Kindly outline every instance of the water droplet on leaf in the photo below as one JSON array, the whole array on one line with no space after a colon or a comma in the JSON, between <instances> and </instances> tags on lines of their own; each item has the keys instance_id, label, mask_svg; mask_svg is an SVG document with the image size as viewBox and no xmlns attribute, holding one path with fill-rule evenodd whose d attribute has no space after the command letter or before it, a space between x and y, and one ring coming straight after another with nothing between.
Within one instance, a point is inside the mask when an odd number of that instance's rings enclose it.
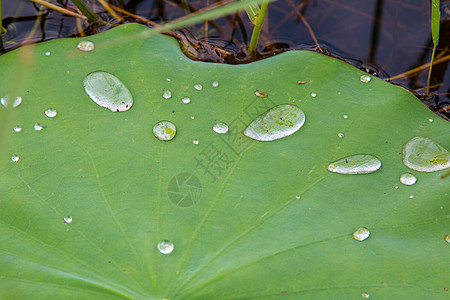
<instances>
[{"instance_id":1,"label":"water droplet on leaf","mask_svg":"<svg viewBox=\"0 0 450 300\"><path fill-rule=\"evenodd\" d=\"M157 246L157 250L158 249L160 253L165 254L170 254L174 249L174 244L168 240L164 240L160 242L159 242Z\"/></svg>"},{"instance_id":2,"label":"water droplet on leaf","mask_svg":"<svg viewBox=\"0 0 450 300\"><path fill-rule=\"evenodd\" d=\"M220 84L216 81L215 80L212 84L213 87L218 87L219 85Z\"/></svg>"},{"instance_id":3,"label":"water droplet on leaf","mask_svg":"<svg viewBox=\"0 0 450 300\"><path fill-rule=\"evenodd\" d=\"M310 95L312 96L310 97L315 97L318 95L314 92L313 91Z\"/></svg>"},{"instance_id":4,"label":"water droplet on leaf","mask_svg":"<svg viewBox=\"0 0 450 300\"><path fill-rule=\"evenodd\" d=\"M228 132L228 125L222 122L220 122L216 123L213 127L213 129L216 133L223 134L224 134Z\"/></svg>"},{"instance_id":5,"label":"water droplet on leaf","mask_svg":"<svg viewBox=\"0 0 450 300\"><path fill-rule=\"evenodd\" d=\"M35 123L34 128L34 130L39 131L41 131L43 128L43 126L38 123Z\"/></svg>"},{"instance_id":6,"label":"water droplet on leaf","mask_svg":"<svg viewBox=\"0 0 450 300\"><path fill-rule=\"evenodd\" d=\"M344 134L340 132L339 134L338 132L338 137L341 138L345 137L344 136Z\"/></svg>"},{"instance_id":7,"label":"water droplet on leaf","mask_svg":"<svg viewBox=\"0 0 450 300\"><path fill-rule=\"evenodd\" d=\"M169 99L173 96L172 95L171 91L167 90L166 89L163 93L163 95L162 95L164 99Z\"/></svg>"},{"instance_id":8,"label":"water droplet on leaf","mask_svg":"<svg viewBox=\"0 0 450 300\"><path fill-rule=\"evenodd\" d=\"M348 115L346 114L344 114L343 117L344 119L348 119Z\"/></svg>"},{"instance_id":9,"label":"water droplet on leaf","mask_svg":"<svg viewBox=\"0 0 450 300\"><path fill-rule=\"evenodd\" d=\"M19 156L17 155L12 155L11 160L16 163L19 161Z\"/></svg>"},{"instance_id":10,"label":"water droplet on leaf","mask_svg":"<svg viewBox=\"0 0 450 300\"><path fill-rule=\"evenodd\" d=\"M153 128L153 133L158 140L167 141L171 140L175 137L176 133L176 126L172 123L169 121L159 121Z\"/></svg>"},{"instance_id":11,"label":"water droplet on leaf","mask_svg":"<svg viewBox=\"0 0 450 300\"><path fill-rule=\"evenodd\" d=\"M445 237L445 241L448 243L450 243L450 234L447 234Z\"/></svg>"},{"instance_id":12,"label":"water droplet on leaf","mask_svg":"<svg viewBox=\"0 0 450 300\"><path fill-rule=\"evenodd\" d=\"M434 120L430 118L429 117L428 122L432 123Z\"/></svg>"},{"instance_id":13,"label":"water droplet on leaf","mask_svg":"<svg viewBox=\"0 0 450 300\"><path fill-rule=\"evenodd\" d=\"M16 126L13 128L14 132L18 132L16 133L21 132L22 128L20 126Z\"/></svg>"},{"instance_id":14,"label":"water droplet on leaf","mask_svg":"<svg viewBox=\"0 0 450 300\"><path fill-rule=\"evenodd\" d=\"M301 197L301 195L296 195L296 199L300 199Z\"/></svg>"},{"instance_id":15,"label":"water droplet on leaf","mask_svg":"<svg viewBox=\"0 0 450 300\"><path fill-rule=\"evenodd\" d=\"M417 181L417 179L413 174L409 173L405 173L400 176L400 182L405 185L414 185Z\"/></svg>"},{"instance_id":16,"label":"water droplet on leaf","mask_svg":"<svg viewBox=\"0 0 450 300\"><path fill-rule=\"evenodd\" d=\"M67 223L71 223L72 221L72 217L70 216L66 216L68 217L64 217L64 222Z\"/></svg>"},{"instance_id":17,"label":"water droplet on leaf","mask_svg":"<svg viewBox=\"0 0 450 300\"><path fill-rule=\"evenodd\" d=\"M48 51L44 53L46 56L52 55L50 54L52 53Z\"/></svg>"},{"instance_id":18,"label":"water droplet on leaf","mask_svg":"<svg viewBox=\"0 0 450 300\"><path fill-rule=\"evenodd\" d=\"M9 96L6 96L0 99L1 104L5 107L7 107L11 105L10 101ZM16 107L19 106L22 102L22 97L18 96L20 97L16 97L16 99L12 103L12 107Z\"/></svg>"},{"instance_id":19,"label":"water droplet on leaf","mask_svg":"<svg viewBox=\"0 0 450 300\"><path fill-rule=\"evenodd\" d=\"M425 137L414 137L403 146L403 162L408 168L422 172L432 172L442 170L450 167L450 154L444 147L430 139Z\"/></svg>"},{"instance_id":20,"label":"water droplet on leaf","mask_svg":"<svg viewBox=\"0 0 450 300\"><path fill-rule=\"evenodd\" d=\"M242 133L246 136L259 141L271 141L291 135L300 129L303 125L305 121L305 115L301 109L296 106L288 104L282 104L272 108L260 115L253 121L248 126Z\"/></svg>"},{"instance_id":21,"label":"water droplet on leaf","mask_svg":"<svg viewBox=\"0 0 450 300\"><path fill-rule=\"evenodd\" d=\"M185 104L187 104L191 102L191 99L187 97L183 97L185 98L182 98L182 102Z\"/></svg>"},{"instance_id":22,"label":"water droplet on leaf","mask_svg":"<svg viewBox=\"0 0 450 300\"><path fill-rule=\"evenodd\" d=\"M200 91L204 88L203 87L201 84L198 84L194 85L194 88L199 91Z\"/></svg>"},{"instance_id":23,"label":"water droplet on leaf","mask_svg":"<svg viewBox=\"0 0 450 300\"><path fill-rule=\"evenodd\" d=\"M374 172L378 170L381 166L381 161L373 155L364 155L360 154L358 155L354 155L342 158L328 165L328 170L332 172L343 174L365 174Z\"/></svg>"},{"instance_id":24,"label":"water droplet on leaf","mask_svg":"<svg viewBox=\"0 0 450 300\"><path fill-rule=\"evenodd\" d=\"M361 241L363 241L369 237L370 233L370 232L367 228L363 227L358 227L353 233L352 237L356 240Z\"/></svg>"},{"instance_id":25,"label":"water droplet on leaf","mask_svg":"<svg viewBox=\"0 0 450 300\"><path fill-rule=\"evenodd\" d=\"M360 81L364 83L369 83L371 81L371 77L368 75L361 75L360 77Z\"/></svg>"},{"instance_id":26,"label":"water droplet on leaf","mask_svg":"<svg viewBox=\"0 0 450 300\"><path fill-rule=\"evenodd\" d=\"M52 118L56 116L57 115L57 111L54 109L50 108L46 110L45 113L46 116Z\"/></svg>"},{"instance_id":27,"label":"water droplet on leaf","mask_svg":"<svg viewBox=\"0 0 450 300\"><path fill-rule=\"evenodd\" d=\"M199 140L197 139L193 139L193 144L198 145L199 144Z\"/></svg>"},{"instance_id":28,"label":"water droplet on leaf","mask_svg":"<svg viewBox=\"0 0 450 300\"><path fill-rule=\"evenodd\" d=\"M366 299L370 297L371 296L367 293L363 293L361 294L362 298L365 298Z\"/></svg>"},{"instance_id":29,"label":"water droplet on leaf","mask_svg":"<svg viewBox=\"0 0 450 300\"><path fill-rule=\"evenodd\" d=\"M109 109L114 112L125 111L130 109L133 104L133 99L131 94L124 84L116 77L109 73L102 71L96 71L89 74L84 78L83 83L86 92L91 99L98 105Z\"/></svg>"},{"instance_id":30,"label":"water droplet on leaf","mask_svg":"<svg viewBox=\"0 0 450 300\"><path fill-rule=\"evenodd\" d=\"M79 50L87 52L90 51L94 50L95 47L93 42L85 40L78 43L77 47Z\"/></svg>"}]
</instances>

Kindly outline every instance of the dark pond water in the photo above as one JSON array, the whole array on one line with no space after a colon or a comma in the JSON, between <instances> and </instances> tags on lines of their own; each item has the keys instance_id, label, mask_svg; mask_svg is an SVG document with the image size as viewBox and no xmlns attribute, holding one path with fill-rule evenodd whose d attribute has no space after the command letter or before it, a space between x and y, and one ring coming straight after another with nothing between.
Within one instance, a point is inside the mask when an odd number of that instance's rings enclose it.
<instances>
[{"instance_id":1,"label":"dark pond water","mask_svg":"<svg viewBox=\"0 0 450 300\"><path fill-rule=\"evenodd\" d=\"M367 71L395 84L401 85L412 91L434 111L443 118L450 119L450 14L450 1L441 0L441 26L440 42L436 51L436 59L441 59L440 63L434 65L431 81L430 96L425 95L428 70L427 64L430 60L432 49L430 22L430 0L280 0L270 4L259 41L258 59L289 50L304 49L321 52L340 58L357 67ZM24 44L33 43L59 38L95 34L106 30L117 24L127 22L136 22L151 26L148 22L124 14L119 10L115 10L124 20L118 20L108 12L98 1L84 0L108 25L93 25L86 21L78 22L76 18L43 8L39 5L26 0L3 0L3 25L8 31L3 36L4 50L9 51ZM179 38L181 44L188 50L186 54L193 59L233 64L247 63L251 60L246 50L251 38L252 26L244 12L185 28L171 34ZM185 0L111 0L106 2L138 16L159 24L173 20L204 8L224 1L202 0L195 1ZM75 12L75 8L71 1L61 0L50 1Z\"/></svg>"}]
</instances>

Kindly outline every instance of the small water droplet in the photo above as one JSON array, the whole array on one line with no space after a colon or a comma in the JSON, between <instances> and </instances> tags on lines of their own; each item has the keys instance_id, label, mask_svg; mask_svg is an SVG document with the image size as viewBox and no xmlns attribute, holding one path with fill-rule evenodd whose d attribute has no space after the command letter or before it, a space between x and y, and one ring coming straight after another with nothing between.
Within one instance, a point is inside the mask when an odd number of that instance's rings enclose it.
<instances>
[{"instance_id":1,"label":"small water droplet","mask_svg":"<svg viewBox=\"0 0 450 300\"><path fill-rule=\"evenodd\" d=\"M196 117L192 116L189 118L193 119Z\"/></svg>"},{"instance_id":2,"label":"small water droplet","mask_svg":"<svg viewBox=\"0 0 450 300\"><path fill-rule=\"evenodd\" d=\"M169 141L173 139L175 137L176 133L176 126L172 123L169 121L159 121L153 128L153 133L157 139L164 141Z\"/></svg>"},{"instance_id":3,"label":"small water droplet","mask_svg":"<svg viewBox=\"0 0 450 300\"><path fill-rule=\"evenodd\" d=\"M303 111L296 106L288 104L282 104L272 108L255 118L242 133L246 136L259 141L272 141L291 135L300 129L305 122L305 115Z\"/></svg>"},{"instance_id":4,"label":"small water droplet","mask_svg":"<svg viewBox=\"0 0 450 300\"><path fill-rule=\"evenodd\" d=\"M103 71L96 71L87 75L83 80L83 84L86 92L91 99L97 104L102 107L104 107L114 112L127 111L133 106L133 99L131 94L127 88L118 78L111 74Z\"/></svg>"},{"instance_id":5,"label":"small water droplet","mask_svg":"<svg viewBox=\"0 0 450 300\"><path fill-rule=\"evenodd\" d=\"M340 132L339 131L338 136L339 138L343 138L344 136L344 134Z\"/></svg>"},{"instance_id":6,"label":"small water droplet","mask_svg":"<svg viewBox=\"0 0 450 300\"><path fill-rule=\"evenodd\" d=\"M93 42L86 40L85 40L78 43L77 47L79 50L87 52L90 51L94 50L95 47Z\"/></svg>"},{"instance_id":7,"label":"small water droplet","mask_svg":"<svg viewBox=\"0 0 450 300\"><path fill-rule=\"evenodd\" d=\"M199 144L199 140L197 139L193 139L193 144L198 145Z\"/></svg>"},{"instance_id":8,"label":"small water droplet","mask_svg":"<svg viewBox=\"0 0 450 300\"><path fill-rule=\"evenodd\" d=\"M370 232L367 228L363 227L358 227L353 233L352 238L359 241L363 241L369 237L370 233Z\"/></svg>"},{"instance_id":9,"label":"small water droplet","mask_svg":"<svg viewBox=\"0 0 450 300\"><path fill-rule=\"evenodd\" d=\"M318 95L314 92L313 91L310 95L312 96L310 97L315 97Z\"/></svg>"},{"instance_id":10,"label":"small water droplet","mask_svg":"<svg viewBox=\"0 0 450 300\"><path fill-rule=\"evenodd\" d=\"M200 91L204 88L203 87L201 84L198 84L194 85L194 88L199 91Z\"/></svg>"},{"instance_id":11,"label":"small water droplet","mask_svg":"<svg viewBox=\"0 0 450 300\"><path fill-rule=\"evenodd\" d=\"M46 56L52 55L50 54L52 53L48 51L44 53Z\"/></svg>"},{"instance_id":12,"label":"small water droplet","mask_svg":"<svg viewBox=\"0 0 450 300\"><path fill-rule=\"evenodd\" d=\"M398 186L394 186L395 190L396 189L400 188Z\"/></svg>"},{"instance_id":13,"label":"small water droplet","mask_svg":"<svg viewBox=\"0 0 450 300\"><path fill-rule=\"evenodd\" d=\"M408 168L422 172L432 172L442 170L450 167L450 154L444 147L430 139L425 137L414 137L403 146L403 162Z\"/></svg>"},{"instance_id":14,"label":"small water droplet","mask_svg":"<svg viewBox=\"0 0 450 300\"><path fill-rule=\"evenodd\" d=\"M170 82L171 82L171 79L170 78L166 78L167 81Z\"/></svg>"},{"instance_id":15,"label":"small water droplet","mask_svg":"<svg viewBox=\"0 0 450 300\"><path fill-rule=\"evenodd\" d=\"M362 293L361 295L363 299L364 297L366 299L370 297L370 294L366 293Z\"/></svg>"},{"instance_id":16,"label":"small water droplet","mask_svg":"<svg viewBox=\"0 0 450 300\"><path fill-rule=\"evenodd\" d=\"M360 76L360 81L364 83L369 83L371 81L371 77L368 75L365 74Z\"/></svg>"},{"instance_id":17,"label":"small water droplet","mask_svg":"<svg viewBox=\"0 0 450 300\"><path fill-rule=\"evenodd\" d=\"M22 128L20 126L16 126L13 128L14 132L18 132L17 133L22 131Z\"/></svg>"},{"instance_id":18,"label":"small water droplet","mask_svg":"<svg viewBox=\"0 0 450 300\"><path fill-rule=\"evenodd\" d=\"M50 118L52 118L56 116L57 115L57 111L54 109L50 108L45 111L45 115Z\"/></svg>"},{"instance_id":19,"label":"small water droplet","mask_svg":"<svg viewBox=\"0 0 450 300\"><path fill-rule=\"evenodd\" d=\"M19 156L17 155L12 155L11 160L16 163L19 161Z\"/></svg>"},{"instance_id":20,"label":"small water droplet","mask_svg":"<svg viewBox=\"0 0 450 300\"><path fill-rule=\"evenodd\" d=\"M182 102L185 104L187 104L191 102L191 99L188 97L184 97L183 99L182 97Z\"/></svg>"},{"instance_id":21,"label":"small water droplet","mask_svg":"<svg viewBox=\"0 0 450 300\"><path fill-rule=\"evenodd\" d=\"M171 91L167 90L166 89L163 93L163 98L168 99L169 99L173 96L172 95Z\"/></svg>"},{"instance_id":22,"label":"small water droplet","mask_svg":"<svg viewBox=\"0 0 450 300\"><path fill-rule=\"evenodd\" d=\"M168 240L164 240L160 242L159 242L157 246L157 250L158 249L160 253L165 254L171 254L174 249L174 244Z\"/></svg>"},{"instance_id":23,"label":"small water droplet","mask_svg":"<svg viewBox=\"0 0 450 300\"><path fill-rule=\"evenodd\" d=\"M300 199L301 197L302 196L298 194L297 196L296 194L296 199Z\"/></svg>"},{"instance_id":24,"label":"small water droplet","mask_svg":"<svg viewBox=\"0 0 450 300\"><path fill-rule=\"evenodd\" d=\"M428 122L432 123L434 120L430 118L429 117Z\"/></svg>"},{"instance_id":25,"label":"small water droplet","mask_svg":"<svg viewBox=\"0 0 450 300\"><path fill-rule=\"evenodd\" d=\"M220 84L216 81L215 80L212 84L212 87L218 87L219 85Z\"/></svg>"},{"instance_id":26,"label":"small water droplet","mask_svg":"<svg viewBox=\"0 0 450 300\"><path fill-rule=\"evenodd\" d=\"M4 97L0 99L1 104L5 107L8 107L10 103L9 95ZM22 102L22 97L18 96L14 101L12 104L12 107L16 107L20 105Z\"/></svg>"},{"instance_id":27,"label":"small water droplet","mask_svg":"<svg viewBox=\"0 0 450 300\"><path fill-rule=\"evenodd\" d=\"M332 172L343 174L366 174L374 172L378 170L381 166L381 161L373 155L364 155L360 154L358 155L354 155L342 158L328 165L328 170Z\"/></svg>"},{"instance_id":28,"label":"small water droplet","mask_svg":"<svg viewBox=\"0 0 450 300\"><path fill-rule=\"evenodd\" d=\"M410 200L411 199L415 197L412 195L409 196Z\"/></svg>"},{"instance_id":29,"label":"small water droplet","mask_svg":"<svg viewBox=\"0 0 450 300\"><path fill-rule=\"evenodd\" d=\"M216 133L221 134L226 134L228 131L228 126L227 124L222 122L217 122L213 127L213 129Z\"/></svg>"},{"instance_id":30,"label":"small water droplet","mask_svg":"<svg viewBox=\"0 0 450 300\"><path fill-rule=\"evenodd\" d=\"M445 237L445 241L448 243L450 243L450 234L447 234Z\"/></svg>"},{"instance_id":31,"label":"small water droplet","mask_svg":"<svg viewBox=\"0 0 450 300\"><path fill-rule=\"evenodd\" d=\"M34 130L39 131L41 131L43 128L43 126L38 123L35 123L34 128Z\"/></svg>"},{"instance_id":32,"label":"small water droplet","mask_svg":"<svg viewBox=\"0 0 450 300\"><path fill-rule=\"evenodd\" d=\"M256 90L255 93L256 96L259 97L263 98L268 96L269 95L265 92L261 92L263 91Z\"/></svg>"},{"instance_id":33,"label":"small water droplet","mask_svg":"<svg viewBox=\"0 0 450 300\"><path fill-rule=\"evenodd\" d=\"M405 173L400 176L400 182L405 185L414 185L417 181L417 179L413 174L409 173Z\"/></svg>"},{"instance_id":34,"label":"small water droplet","mask_svg":"<svg viewBox=\"0 0 450 300\"><path fill-rule=\"evenodd\" d=\"M344 119L348 119L349 116L346 114L344 114L343 117Z\"/></svg>"},{"instance_id":35,"label":"small water droplet","mask_svg":"<svg viewBox=\"0 0 450 300\"><path fill-rule=\"evenodd\" d=\"M70 216L66 216L68 217L64 217L64 222L67 223L71 223L72 221L72 217Z\"/></svg>"}]
</instances>

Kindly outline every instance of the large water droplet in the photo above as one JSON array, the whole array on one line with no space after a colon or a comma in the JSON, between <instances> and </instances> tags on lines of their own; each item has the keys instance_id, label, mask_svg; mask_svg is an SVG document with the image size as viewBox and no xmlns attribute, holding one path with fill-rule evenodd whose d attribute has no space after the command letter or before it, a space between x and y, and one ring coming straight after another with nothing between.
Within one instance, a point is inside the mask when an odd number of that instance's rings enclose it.
<instances>
[{"instance_id":1,"label":"large water droplet","mask_svg":"<svg viewBox=\"0 0 450 300\"><path fill-rule=\"evenodd\" d=\"M364 83L369 83L371 81L371 77L368 75L361 75L360 77L360 81Z\"/></svg>"},{"instance_id":2,"label":"large water droplet","mask_svg":"<svg viewBox=\"0 0 450 300\"><path fill-rule=\"evenodd\" d=\"M22 128L20 126L16 126L13 128L14 132L17 132L18 133L22 131Z\"/></svg>"},{"instance_id":3,"label":"large water droplet","mask_svg":"<svg viewBox=\"0 0 450 300\"><path fill-rule=\"evenodd\" d=\"M157 250L158 249L160 253L165 254L170 254L174 249L174 244L168 240L164 240L160 242L159 242L157 246Z\"/></svg>"},{"instance_id":4,"label":"large water droplet","mask_svg":"<svg viewBox=\"0 0 450 300\"><path fill-rule=\"evenodd\" d=\"M194 88L199 91L200 91L204 88L203 87L201 84L198 84L194 85Z\"/></svg>"},{"instance_id":5,"label":"large water droplet","mask_svg":"<svg viewBox=\"0 0 450 300\"><path fill-rule=\"evenodd\" d=\"M167 90L166 89L163 93L163 95L162 95L164 99L169 99L173 96L172 95L171 91Z\"/></svg>"},{"instance_id":6,"label":"large water droplet","mask_svg":"<svg viewBox=\"0 0 450 300\"><path fill-rule=\"evenodd\" d=\"M191 102L191 99L188 97L184 97L183 99L182 97L182 102L185 104L187 104Z\"/></svg>"},{"instance_id":7,"label":"large water droplet","mask_svg":"<svg viewBox=\"0 0 450 300\"><path fill-rule=\"evenodd\" d=\"M72 217L70 216L66 216L68 217L64 217L64 222L67 223L71 223L72 221Z\"/></svg>"},{"instance_id":8,"label":"large water droplet","mask_svg":"<svg viewBox=\"0 0 450 300\"><path fill-rule=\"evenodd\" d=\"M87 52L90 51L94 50L95 46L93 42L85 40L78 43L77 47L79 50Z\"/></svg>"},{"instance_id":9,"label":"large water droplet","mask_svg":"<svg viewBox=\"0 0 450 300\"><path fill-rule=\"evenodd\" d=\"M409 173L405 173L400 176L400 182L405 185L414 185L417 181L417 179L413 174Z\"/></svg>"},{"instance_id":10,"label":"large water droplet","mask_svg":"<svg viewBox=\"0 0 450 300\"><path fill-rule=\"evenodd\" d=\"M19 156L17 155L12 155L11 160L16 163L19 161Z\"/></svg>"},{"instance_id":11,"label":"large water droplet","mask_svg":"<svg viewBox=\"0 0 450 300\"><path fill-rule=\"evenodd\" d=\"M450 154L444 147L430 139L425 137L415 137L403 146L403 162L408 168L422 172L432 172L442 170L450 167Z\"/></svg>"},{"instance_id":12,"label":"large water droplet","mask_svg":"<svg viewBox=\"0 0 450 300\"><path fill-rule=\"evenodd\" d=\"M43 128L43 126L38 123L35 123L34 126L34 130L39 131L41 131Z\"/></svg>"},{"instance_id":13,"label":"large water droplet","mask_svg":"<svg viewBox=\"0 0 450 300\"><path fill-rule=\"evenodd\" d=\"M153 134L160 140L167 141L171 140L175 137L176 133L176 127L172 122L168 121L159 121L153 128Z\"/></svg>"},{"instance_id":14,"label":"large water droplet","mask_svg":"<svg viewBox=\"0 0 450 300\"><path fill-rule=\"evenodd\" d=\"M118 78L111 74L103 71L96 71L89 74L84 78L83 83L86 92L93 101L100 106L107 108L114 112L125 111L131 108L133 101L132 95L126 87Z\"/></svg>"},{"instance_id":15,"label":"large water droplet","mask_svg":"<svg viewBox=\"0 0 450 300\"><path fill-rule=\"evenodd\" d=\"M57 115L57 111L54 109L50 108L46 110L45 113L46 116L52 118L56 116Z\"/></svg>"},{"instance_id":16,"label":"large water droplet","mask_svg":"<svg viewBox=\"0 0 450 300\"><path fill-rule=\"evenodd\" d=\"M228 126L227 124L222 122L220 122L216 123L213 127L213 130L217 133L222 134L226 134L228 131Z\"/></svg>"},{"instance_id":17,"label":"large water droplet","mask_svg":"<svg viewBox=\"0 0 450 300\"><path fill-rule=\"evenodd\" d=\"M370 232L367 228L363 227L358 227L353 233L352 237L356 240L361 241L363 241L369 237L370 233Z\"/></svg>"},{"instance_id":18,"label":"large water droplet","mask_svg":"<svg viewBox=\"0 0 450 300\"><path fill-rule=\"evenodd\" d=\"M343 174L365 174L374 172L378 170L381 166L381 161L373 155L366 155L361 154L357 155L354 155L342 158L328 165L328 170L332 172Z\"/></svg>"},{"instance_id":19,"label":"large water droplet","mask_svg":"<svg viewBox=\"0 0 450 300\"><path fill-rule=\"evenodd\" d=\"M259 141L271 141L291 135L300 129L303 125L305 121L305 115L301 109L296 106L288 104L282 104L272 108L260 115L253 121L248 126L242 133L246 136Z\"/></svg>"},{"instance_id":20,"label":"large water droplet","mask_svg":"<svg viewBox=\"0 0 450 300\"><path fill-rule=\"evenodd\" d=\"M22 102L22 97L16 97L16 98L13 103L8 96L6 96L2 98L1 97L0 101L3 106L6 107L10 106L15 107L19 106Z\"/></svg>"}]
</instances>

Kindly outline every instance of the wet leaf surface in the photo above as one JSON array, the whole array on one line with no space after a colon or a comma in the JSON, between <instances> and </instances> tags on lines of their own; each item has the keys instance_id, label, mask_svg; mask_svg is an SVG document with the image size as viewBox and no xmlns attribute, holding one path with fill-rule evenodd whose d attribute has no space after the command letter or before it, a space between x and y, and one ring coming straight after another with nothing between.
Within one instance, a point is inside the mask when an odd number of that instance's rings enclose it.
<instances>
[{"instance_id":1,"label":"wet leaf surface","mask_svg":"<svg viewBox=\"0 0 450 300\"><path fill-rule=\"evenodd\" d=\"M19 107L0 107L0 120L9 133L8 145L1 151L0 186L0 297L6 299L51 298L114 299L200 299L245 298L271 299L283 296L292 299L360 299L364 294L377 299L446 299L448 295L448 244L445 239L449 232L449 183L438 178L443 171L424 173L411 170L402 163L402 146L416 136L428 137L446 148L450 147L449 124L433 115L419 100L401 88L390 85L374 77L367 84L360 81L362 72L340 61L307 51L293 51L252 64L235 66L194 62L183 56L175 40L158 34L147 38L148 28L129 24L89 38L95 45L95 51L83 52L76 48L81 39L55 40L8 53L0 58L0 95L21 95L23 101ZM291 136L267 143L248 138L241 133L255 118L275 106L287 103L297 106L307 115L303 127ZM99 106L90 99L83 88L83 79L93 71L105 71L119 78L133 96L133 108L117 114ZM380 170L371 174L345 175L328 172L327 166L338 159L359 153L371 154L383 161ZM163 119L176 124L177 134L171 141L161 141L153 136L153 127ZM417 177L417 183L410 186L401 185L399 177L408 171ZM359 241L353 238L354 229L363 227L370 231L370 239ZM227 133L218 134L211 129L218 121L228 125ZM51 107L59 113L51 119L43 113ZM256 97L255 90L263 90L268 97ZM162 96L166 90L172 91L169 100ZM33 130L34 123L43 126L40 131ZM185 97L192 99L187 106L181 101ZM21 158L16 162L12 161L13 154Z\"/></svg>"}]
</instances>

